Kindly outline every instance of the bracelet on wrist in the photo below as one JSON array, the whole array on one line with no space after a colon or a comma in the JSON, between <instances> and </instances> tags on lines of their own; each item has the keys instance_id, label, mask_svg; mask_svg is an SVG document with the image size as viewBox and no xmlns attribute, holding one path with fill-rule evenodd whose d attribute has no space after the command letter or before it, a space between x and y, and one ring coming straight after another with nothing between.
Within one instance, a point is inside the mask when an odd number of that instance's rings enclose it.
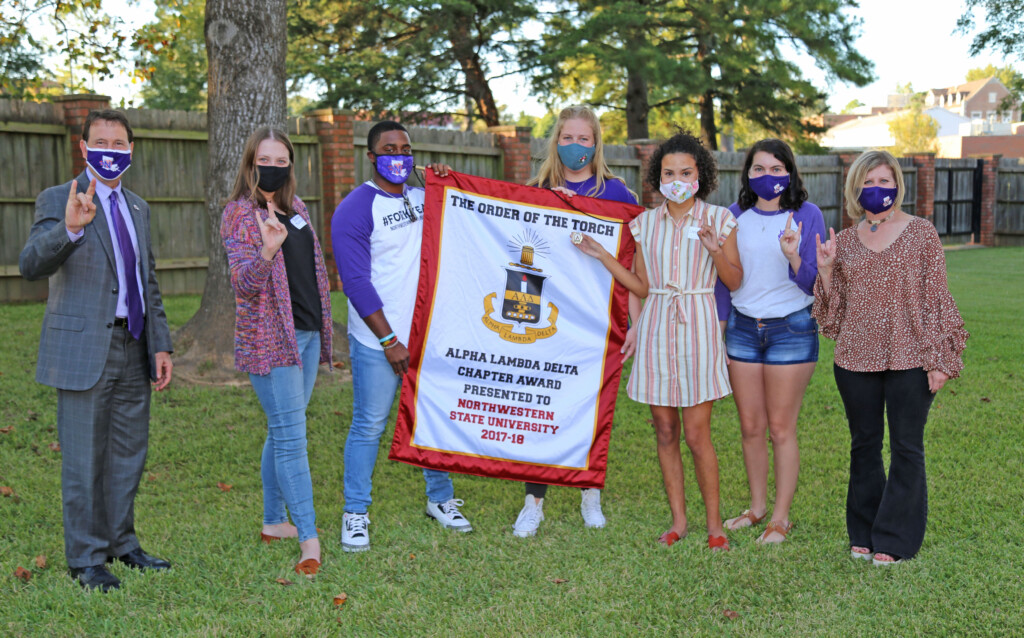
<instances>
[{"instance_id":1,"label":"bracelet on wrist","mask_svg":"<svg viewBox=\"0 0 1024 638\"><path fill-rule=\"evenodd\" d=\"M382 344L383 350L388 350L393 348L399 345L400 341L396 338L393 340L386 344Z\"/></svg>"},{"instance_id":2,"label":"bracelet on wrist","mask_svg":"<svg viewBox=\"0 0 1024 638\"><path fill-rule=\"evenodd\" d=\"M394 332L392 332L387 335L383 337L379 338L379 342L383 345L384 343L389 341L394 338L396 338L396 336Z\"/></svg>"}]
</instances>

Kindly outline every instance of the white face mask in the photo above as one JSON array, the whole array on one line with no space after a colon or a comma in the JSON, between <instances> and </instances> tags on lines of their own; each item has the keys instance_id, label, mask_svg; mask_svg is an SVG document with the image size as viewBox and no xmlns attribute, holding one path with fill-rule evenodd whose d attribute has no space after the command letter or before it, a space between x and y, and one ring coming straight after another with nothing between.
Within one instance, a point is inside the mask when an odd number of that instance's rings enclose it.
<instances>
[{"instance_id":1,"label":"white face mask","mask_svg":"<svg viewBox=\"0 0 1024 638\"><path fill-rule=\"evenodd\" d=\"M695 196L700 187L698 179L688 183L676 180L668 183L662 183L660 186L660 192L670 201L680 204Z\"/></svg>"}]
</instances>

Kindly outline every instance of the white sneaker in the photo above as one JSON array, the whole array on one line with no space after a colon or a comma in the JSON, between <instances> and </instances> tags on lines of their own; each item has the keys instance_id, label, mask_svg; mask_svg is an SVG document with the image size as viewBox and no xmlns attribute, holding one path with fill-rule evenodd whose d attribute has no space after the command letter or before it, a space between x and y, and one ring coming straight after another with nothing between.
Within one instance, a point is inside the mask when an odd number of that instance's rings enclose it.
<instances>
[{"instance_id":1,"label":"white sneaker","mask_svg":"<svg viewBox=\"0 0 1024 638\"><path fill-rule=\"evenodd\" d=\"M445 528L460 532L471 532L472 528L469 522L458 509L465 503L460 499L451 499L442 503L436 503L428 500L426 508L426 515L435 519Z\"/></svg>"},{"instance_id":2,"label":"white sneaker","mask_svg":"<svg viewBox=\"0 0 1024 638\"><path fill-rule=\"evenodd\" d=\"M514 525L513 535L522 538L534 536L539 526L540 522L544 520L543 509L543 499L538 499L528 494L525 498L525 504L520 512Z\"/></svg>"},{"instance_id":3,"label":"white sneaker","mask_svg":"<svg viewBox=\"0 0 1024 638\"><path fill-rule=\"evenodd\" d=\"M582 498L581 503L581 512L586 528L602 528L606 525L606 520L602 512L600 500L601 494L601 490L596 488L581 489Z\"/></svg>"},{"instance_id":4,"label":"white sneaker","mask_svg":"<svg viewBox=\"0 0 1024 638\"><path fill-rule=\"evenodd\" d=\"M352 513L346 512L343 515L343 523L341 541L342 549L347 552L357 552L366 551L370 548L368 532L368 526L370 522L367 514Z\"/></svg>"}]
</instances>

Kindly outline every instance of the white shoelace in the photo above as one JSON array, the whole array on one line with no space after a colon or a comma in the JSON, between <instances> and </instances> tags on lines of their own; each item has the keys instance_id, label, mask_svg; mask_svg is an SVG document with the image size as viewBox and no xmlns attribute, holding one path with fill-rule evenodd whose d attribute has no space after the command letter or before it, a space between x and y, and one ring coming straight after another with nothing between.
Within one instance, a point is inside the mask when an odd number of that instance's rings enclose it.
<instances>
[{"instance_id":1,"label":"white shoelace","mask_svg":"<svg viewBox=\"0 0 1024 638\"><path fill-rule=\"evenodd\" d=\"M369 521L367 516L354 516L346 519L346 525L351 535L355 536L358 535L366 535L367 527Z\"/></svg>"},{"instance_id":2,"label":"white shoelace","mask_svg":"<svg viewBox=\"0 0 1024 638\"><path fill-rule=\"evenodd\" d=\"M451 499L443 503L439 503L439 507L444 514L452 518L464 518L458 508L464 505L464 501L460 499Z\"/></svg>"}]
</instances>

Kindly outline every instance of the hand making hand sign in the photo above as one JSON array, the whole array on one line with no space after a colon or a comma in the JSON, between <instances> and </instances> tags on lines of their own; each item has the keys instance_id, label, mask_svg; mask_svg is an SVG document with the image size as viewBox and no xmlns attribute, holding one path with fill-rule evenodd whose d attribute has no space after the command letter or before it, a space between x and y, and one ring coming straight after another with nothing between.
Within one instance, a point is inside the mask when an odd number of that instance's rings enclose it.
<instances>
[{"instance_id":1,"label":"hand making hand sign","mask_svg":"<svg viewBox=\"0 0 1024 638\"><path fill-rule=\"evenodd\" d=\"M261 217L259 211L256 211L256 218L259 225L263 244L261 252L262 257L267 261L271 261L287 238L288 232L284 225L277 218L272 212L265 221Z\"/></svg>"},{"instance_id":2,"label":"hand making hand sign","mask_svg":"<svg viewBox=\"0 0 1024 638\"><path fill-rule=\"evenodd\" d=\"M86 226L92 222L96 213L96 205L93 200L95 191L96 179L92 179L86 193L77 193L77 180L72 180L65 212L65 223L68 231L76 235Z\"/></svg>"},{"instance_id":3,"label":"hand making hand sign","mask_svg":"<svg viewBox=\"0 0 1024 638\"><path fill-rule=\"evenodd\" d=\"M803 222L799 222L796 230L792 226L794 212L790 212L787 221L785 229L779 239L780 245L783 253L787 259L792 260L799 257L798 251L800 242L800 237L802 232Z\"/></svg>"},{"instance_id":4,"label":"hand making hand sign","mask_svg":"<svg viewBox=\"0 0 1024 638\"><path fill-rule=\"evenodd\" d=\"M703 246L705 247L712 256L721 251L721 247L718 241L716 232L707 220L700 228L698 232L698 237Z\"/></svg>"}]
</instances>

